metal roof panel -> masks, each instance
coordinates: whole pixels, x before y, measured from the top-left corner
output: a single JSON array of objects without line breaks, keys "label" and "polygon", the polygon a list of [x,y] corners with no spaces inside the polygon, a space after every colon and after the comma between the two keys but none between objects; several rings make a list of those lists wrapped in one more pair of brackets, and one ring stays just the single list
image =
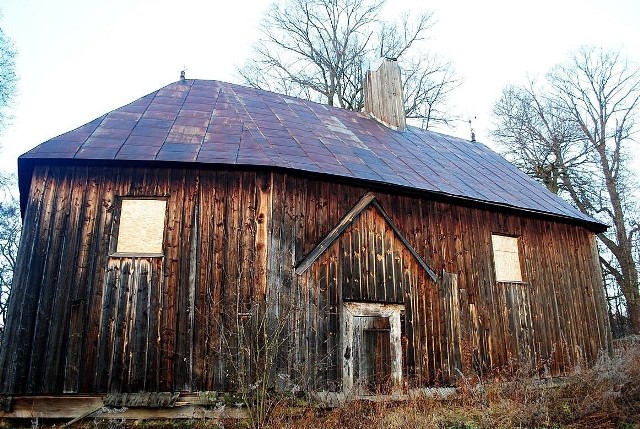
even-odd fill
[{"label": "metal roof panel", "polygon": [[75,159],[134,161],[166,161],[229,165],[235,164],[278,167],[380,183],[574,219],[592,224],[599,224],[541,186],[484,145],[409,126],[405,132],[398,132],[383,126],[366,115],[266,91],[216,81],[186,80],[173,83],[73,130],[45,142],[21,156],[24,160]]}]

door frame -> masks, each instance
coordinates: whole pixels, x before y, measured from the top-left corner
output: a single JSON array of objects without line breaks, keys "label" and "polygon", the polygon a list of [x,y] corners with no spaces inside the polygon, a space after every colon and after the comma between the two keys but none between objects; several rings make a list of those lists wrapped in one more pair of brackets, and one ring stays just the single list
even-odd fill
[{"label": "door frame", "polygon": [[405,309],[404,304],[373,303],[357,302],[345,302],[342,307],[342,314],[343,328],[342,339],[342,387],[344,392],[348,394],[352,391],[354,382],[353,378],[354,364],[353,353],[354,317],[386,317],[389,319],[390,331],[390,346],[392,394],[397,394],[402,393],[402,375],[401,314]]}]

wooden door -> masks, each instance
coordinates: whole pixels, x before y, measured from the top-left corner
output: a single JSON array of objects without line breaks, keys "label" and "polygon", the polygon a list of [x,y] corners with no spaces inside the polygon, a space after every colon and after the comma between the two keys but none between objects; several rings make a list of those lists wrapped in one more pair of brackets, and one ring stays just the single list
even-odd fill
[{"label": "wooden door", "polygon": [[401,314],[404,310],[404,305],[398,304],[346,302],[343,307],[344,329],[342,333],[342,371],[343,391],[357,395],[366,395],[400,393],[402,389],[402,375]]},{"label": "wooden door", "polygon": [[384,394],[390,394],[392,385],[391,378],[391,331],[388,317],[363,316],[354,318],[354,384],[357,394],[361,395]]}]

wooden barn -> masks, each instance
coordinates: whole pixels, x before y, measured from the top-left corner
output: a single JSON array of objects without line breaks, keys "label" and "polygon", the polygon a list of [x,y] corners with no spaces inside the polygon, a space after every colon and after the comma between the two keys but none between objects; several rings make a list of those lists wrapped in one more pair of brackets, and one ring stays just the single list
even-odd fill
[{"label": "wooden barn", "polygon": [[460,374],[483,376],[497,369],[520,365],[544,375],[557,375],[609,348],[610,338],[595,236],[606,227],[558,198],[482,144],[405,125],[395,63],[387,62],[367,79],[366,112],[352,112],[270,92],[216,81],[182,79],[37,146],[19,158],[19,185],[24,225],[0,360],[0,393],[7,395],[61,395],[65,393],[234,391],[261,380],[274,389],[355,393],[398,393],[414,387],[452,384]]}]

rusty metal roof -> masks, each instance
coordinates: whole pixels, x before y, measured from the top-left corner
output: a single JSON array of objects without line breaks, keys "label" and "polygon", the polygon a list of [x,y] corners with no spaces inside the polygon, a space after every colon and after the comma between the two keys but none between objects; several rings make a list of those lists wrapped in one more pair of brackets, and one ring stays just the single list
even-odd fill
[{"label": "rusty metal roof", "polygon": [[402,133],[385,127],[366,115],[275,93],[217,81],[187,80],[173,83],[73,130],[49,140],[22,155],[19,161],[21,180],[28,180],[26,166],[33,165],[33,161],[46,159],[120,161],[162,161],[210,164],[277,167],[386,184],[577,220],[601,230],[603,225],[582,213],[531,179],[485,145],[410,126]]}]

